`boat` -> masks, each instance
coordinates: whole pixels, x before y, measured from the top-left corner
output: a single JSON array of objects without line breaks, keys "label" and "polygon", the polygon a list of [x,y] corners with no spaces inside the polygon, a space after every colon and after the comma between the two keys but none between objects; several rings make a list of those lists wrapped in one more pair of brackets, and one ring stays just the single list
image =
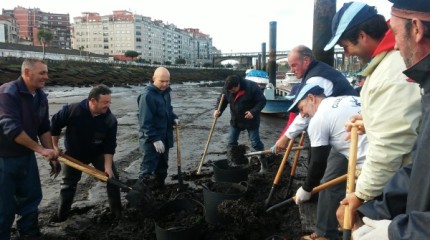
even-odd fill
[{"label": "boat", "polygon": [[255,82],[259,85],[261,89],[265,89],[267,84],[269,83],[269,76],[266,71],[261,70],[249,69],[246,72],[245,79]]},{"label": "boat", "polygon": [[267,84],[264,90],[264,94],[266,98],[266,104],[261,113],[273,114],[274,113],[287,113],[294,100],[295,96],[292,92],[294,87],[301,83],[301,79],[297,79],[293,73],[287,72],[284,79],[276,79],[276,86],[270,83]]}]

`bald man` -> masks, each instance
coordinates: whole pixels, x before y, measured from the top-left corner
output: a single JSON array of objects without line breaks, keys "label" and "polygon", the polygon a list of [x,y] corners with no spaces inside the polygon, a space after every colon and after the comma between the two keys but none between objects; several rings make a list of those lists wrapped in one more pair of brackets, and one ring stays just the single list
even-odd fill
[{"label": "bald man", "polygon": [[147,183],[151,186],[162,188],[163,187],[167,176],[169,148],[173,147],[173,125],[179,125],[179,120],[173,111],[170,94],[171,90],[169,86],[170,82],[170,73],[165,67],[160,67],[155,70],[151,81],[144,89],[138,98],[138,102],[139,114],[138,118],[139,122],[139,141],[140,147],[143,157],[139,173],[139,180]]}]

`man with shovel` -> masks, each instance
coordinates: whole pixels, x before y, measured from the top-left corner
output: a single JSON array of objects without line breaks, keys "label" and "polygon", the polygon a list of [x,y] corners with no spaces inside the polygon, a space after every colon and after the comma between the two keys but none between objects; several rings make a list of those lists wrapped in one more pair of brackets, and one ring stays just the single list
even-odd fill
[{"label": "man with shovel", "polygon": [[[345,174],[349,153],[350,144],[344,139],[347,134],[345,128],[345,124],[353,114],[358,114],[361,110],[361,102],[359,97],[353,96],[325,97],[323,88],[314,84],[307,84],[301,89],[296,98],[289,111],[299,112],[302,118],[306,118],[310,119],[307,131],[309,135],[311,148],[311,157],[309,162],[308,173],[305,181],[302,187],[297,190],[295,200],[296,204],[299,204],[310,199],[312,189],[318,185],[322,179],[329,180],[336,178]],[[339,234],[337,228],[338,224],[336,216],[336,211],[340,200],[345,196],[346,188],[345,182],[331,187],[320,192],[318,200],[316,231],[310,235],[305,236],[301,239],[307,240],[316,239],[320,240],[329,239],[337,239]],[[360,168],[365,159],[365,152],[367,145],[367,139],[365,135],[360,135],[358,142],[358,149],[357,164]],[[341,158],[329,158],[331,148],[344,156]]]},{"label": "man with shovel", "polygon": [[[96,168],[106,173],[109,177],[118,179],[118,175],[113,160],[114,153],[116,148],[117,120],[110,110],[111,98],[111,91],[106,85],[96,85],[89,93],[88,98],[79,102],[65,105],[63,108],[53,115],[51,123],[52,130],[52,140],[55,149],[60,152],[58,144],[60,135],[63,128],[66,127],[65,139],[64,142],[66,154],[86,164],[91,164]],[[50,220],[54,222],[60,222],[64,221],[68,218],[78,182],[81,178],[82,172],[67,165],[63,165],[63,177],[61,182],[60,199],[57,213]],[[107,182],[107,193],[110,210],[116,218],[120,218],[122,207],[120,197],[120,191],[118,187]]]}]

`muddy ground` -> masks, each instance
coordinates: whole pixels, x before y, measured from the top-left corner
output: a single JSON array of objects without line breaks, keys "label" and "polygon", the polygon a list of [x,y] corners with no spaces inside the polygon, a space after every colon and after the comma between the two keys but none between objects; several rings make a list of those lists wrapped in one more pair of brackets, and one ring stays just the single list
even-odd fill
[{"label": "muddy ground", "polygon": [[[141,209],[130,208],[125,197],[127,193],[123,191],[122,200],[124,209],[121,219],[114,219],[109,210],[105,189],[105,184],[84,173],[79,185],[70,216],[65,222],[55,223],[48,221],[57,207],[61,176],[55,179],[49,178],[49,167],[46,161],[38,156],[44,197],[40,206],[39,222],[45,239],[83,240],[88,239],[125,239],[129,240],[156,239],[155,222],[160,215],[158,209],[167,202],[176,198],[191,198],[203,204],[203,185],[210,183],[214,180],[212,163],[218,160],[226,159],[226,144],[230,115],[228,110],[218,119],[207,152],[201,175],[196,174],[214,119],[212,115],[221,88],[210,86],[206,83],[202,85],[172,85],[172,96],[174,110],[179,116],[181,122],[180,139],[183,179],[188,188],[178,193],[176,145],[170,151],[169,174],[165,188],[157,189],[150,185],[155,201],[151,208]],[[247,192],[237,200],[226,201],[220,208],[225,224],[210,224],[205,221],[203,214],[195,218],[200,239],[221,239],[225,240],[254,239],[297,239],[303,234],[297,205],[290,205],[269,213],[265,212],[266,207],[264,203],[269,194],[276,173],[283,155],[269,155],[269,171],[264,175],[257,174],[260,167],[257,158],[251,158],[250,162]],[[121,88],[114,86],[111,110],[117,117],[119,122],[117,151],[115,155],[115,163],[120,174],[121,181],[132,185],[137,177],[141,156],[138,148],[137,133],[137,109],[136,98],[142,87]],[[56,112],[63,104],[78,101],[86,97],[90,88],[62,87],[48,87],[44,90],[49,93],[50,109],[51,114]],[[283,115],[263,115],[260,129],[261,137],[267,149],[274,144],[287,120]],[[289,163],[283,173],[279,187],[272,198],[271,204],[281,201],[285,194],[285,188],[290,172],[290,166],[293,156],[289,156]],[[307,161],[306,152],[302,152],[296,179],[303,179],[303,165]],[[247,135],[243,133],[240,138],[240,145],[250,146]],[[168,228],[167,221],[182,223],[176,219],[164,220],[157,223]],[[13,232],[13,239],[17,239],[15,226]],[[247,152],[255,151],[245,146]],[[180,216],[189,216],[193,214],[187,213]],[[292,188],[297,188],[297,180]]]}]

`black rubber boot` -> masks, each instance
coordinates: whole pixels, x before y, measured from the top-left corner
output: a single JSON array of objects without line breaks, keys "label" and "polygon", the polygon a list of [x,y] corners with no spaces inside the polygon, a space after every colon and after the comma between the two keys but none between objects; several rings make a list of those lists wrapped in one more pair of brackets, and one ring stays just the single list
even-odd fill
[{"label": "black rubber boot", "polygon": [[72,203],[73,203],[74,193],[68,192],[63,191],[61,192],[60,193],[60,199],[59,206],[57,212],[50,218],[51,222],[63,222],[68,218]]},{"label": "black rubber boot", "polygon": [[121,202],[119,198],[108,198],[108,201],[111,213],[113,214],[116,219],[117,219],[121,218],[122,214],[122,206]]}]

